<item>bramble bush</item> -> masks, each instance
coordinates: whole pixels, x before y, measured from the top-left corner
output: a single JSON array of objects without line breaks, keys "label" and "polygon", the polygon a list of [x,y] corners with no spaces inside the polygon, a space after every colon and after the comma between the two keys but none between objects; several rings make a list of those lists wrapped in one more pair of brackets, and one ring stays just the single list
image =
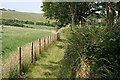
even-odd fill
[{"label": "bramble bush", "polygon": [[[65,55],[63,60],[62,63],[62,70],[61,75],[65,75],[62,77],[72,77],[76,78],[77,75],[77,78],[86,78],[86,76],[84,75],[79,75],[80,73],[83,74],[87,72],[89,73],[87,76],[87,78],[119,78],[120,76],[119,71],[120,73],[120,55],[119,51],[120,47],[120,23],[119,25],[118,23],[111,27],[103,26],[88,25],[80,26],[78,26],[74,27],[70,34],[70,35],[67,40],[67,47],[65,51]],[[82,59],[85,55],[85,61],[84,63],[89,66],[90,69],[85,69],[88,70],[89,71],[83,72],[80,71],[85,70],[80,68],[85,68],[80,66],[84,65],[82,64],[81,63]]]},{"label": "bramble bush", "polygon": [[95,62],[96,63],[93,68],[92,71],[93,69],[91,76],[92,77],[96,76],[98,78],[120,78],[120,72],[119,74],[120,70],[120,50],[119,52],[120,48],[120,24],[119,22],[113,26],[109,27],[106,28],[104,38],[102,42],[100,44],[99,42],[99,47],[101,50],[99,53],[99,55],[96,55],[97,59]]},{"label": "bramble bush", "polygon": [[[81,66],[77,66],[80,64],[81,60],[80,60],[83,56],[84,55],[88,58],[90,58],[90,60],[93,56],[95,54],[100,50],[98,49],[95,50],[95,47],[99,45],[96,45],[103,39],[99,38],[102,36],[104,29],[104,27],[100,26],[102,27],[87,25],[83,25],[85,26],[80,27],[82,26],[77,26],[73,27],[73,30],[71,32],[69,37],[68,38],[67,48],[66,49],[64,59],[62,63],[63,63],[63,67],[62,67],[64,70],[66,72],[62,72],[67,74],[63,75],[66,77],[67,76],[72,77],[76,77],[77,74],[76,73],[77,68]],[[64,69],[65,68],[67,67],[67,69]]]}]

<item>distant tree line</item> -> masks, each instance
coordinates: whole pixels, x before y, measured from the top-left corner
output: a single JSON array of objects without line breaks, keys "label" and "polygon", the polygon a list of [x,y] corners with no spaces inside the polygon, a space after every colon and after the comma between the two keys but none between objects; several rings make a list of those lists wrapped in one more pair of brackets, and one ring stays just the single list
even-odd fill
[{"label": "distant tree line", "polygon": [[14,11],[16,10],[8,9],[3,8],[1,9],[0,10],[3,11]]},{"label": "distant tree line", "polygon": [[25,27],[24,23],[25,24],[36,25],[42,25],[49,26],[53,26],[54,28],[54,24],[47,23],[43,22],[35,22],[27,20],[26,21],[22,20],[12,19],[0,19],[1,24],[0,22],[0,24],[8,25],[12,26]]}]

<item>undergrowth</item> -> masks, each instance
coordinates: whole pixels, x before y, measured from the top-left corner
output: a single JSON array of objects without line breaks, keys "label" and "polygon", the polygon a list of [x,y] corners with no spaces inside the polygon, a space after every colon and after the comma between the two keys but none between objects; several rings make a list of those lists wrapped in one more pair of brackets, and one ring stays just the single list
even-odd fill
[{"label": "undergrowth", "polygon": [[67,44],[65,52],[64,58],[62,61],[62,67],[60,72],[62,76],[60,77],[67,78],[103,78],[118,78],[120,77],[119,73],[120,65],[119,66],[120,58],[119,52],[120,46],[120,26],[119,24],[117,24],[112,27],[102,26],[91,25],[77,26],[73,27],[73,30],[71,31],[67,30],[65,33],[68,31],[70,32],[69,36],[67,36]]}]

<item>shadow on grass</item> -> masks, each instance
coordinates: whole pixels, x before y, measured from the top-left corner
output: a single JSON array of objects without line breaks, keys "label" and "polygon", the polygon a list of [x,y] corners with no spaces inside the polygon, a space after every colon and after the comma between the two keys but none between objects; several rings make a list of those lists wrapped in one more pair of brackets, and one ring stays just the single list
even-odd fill
[{"label": "shadow on grass", "polygon": [[58,39],[58,41],[63,42],[67,41],[64,39],[60,39],[62,38]]},{"label": "shadow on grass", "polygon": [[60,49],[63,49],[64,47],[64,45],[62,41],[59,41],[59,43],[55,45]]},{"label": "shadow on grass", "polygon": [[63,49],[64,47],[64,45],[58,45],[60,44],[56,45],[59,49]]},{"label": "shadow on grass", "polygon": [[60,61],[57,62],[53,61],[48,61],[52,64],[60,64]]},{"label": "shadow on grass", "polygon": [[60,62],[49,61],[49,63],[47,64],[41,64],[41,67],[46,70],[43,74],[47,77],[52,77],[50,76],[54,77],[53,76],[57,78],[59,74],[58,75],[59,71],[60,65],[59,66]]},{"label": "shadow on grass", "polygon": [[43,58],[47,58],[48,55],[51,55],[49,54],[47,54],[43,52],[44,53],[41,53],[39,57],[40,59]]}]

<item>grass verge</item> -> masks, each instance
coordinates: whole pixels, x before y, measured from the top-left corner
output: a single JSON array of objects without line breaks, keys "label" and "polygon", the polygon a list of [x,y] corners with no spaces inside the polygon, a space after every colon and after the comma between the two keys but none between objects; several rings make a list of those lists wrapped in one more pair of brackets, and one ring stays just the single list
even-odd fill
[{"label": "grass verge", "polygon": [[57,41],[52,45],[51,45],[49,49],[45,52],[41,54],[41,58],[36,62],[34,67],[30,69],[26,75],[28,78],[58,78],[59,74],[59,71],[61,67],[61,60],[63,59],[64,53],[64,43],[59,41]]}]

